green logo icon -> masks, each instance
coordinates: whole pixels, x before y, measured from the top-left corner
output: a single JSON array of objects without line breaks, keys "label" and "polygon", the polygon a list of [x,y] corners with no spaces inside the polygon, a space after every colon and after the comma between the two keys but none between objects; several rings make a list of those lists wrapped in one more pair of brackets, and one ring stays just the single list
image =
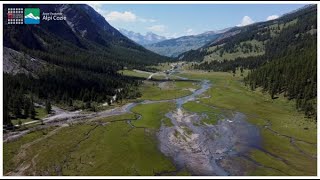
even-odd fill
[{"label": "green logo icon", "polygon": [[25,24],[40,24],[40,9],[38,8],[25,8],[24,11],[24,20]]}]

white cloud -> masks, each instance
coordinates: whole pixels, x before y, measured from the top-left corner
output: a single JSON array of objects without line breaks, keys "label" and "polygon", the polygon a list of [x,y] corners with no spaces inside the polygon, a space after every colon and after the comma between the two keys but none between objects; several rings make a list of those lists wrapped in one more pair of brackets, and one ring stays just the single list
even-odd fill
[{"label": "white cloud", "polygon": [[193,29],[190,28],[185,31],[186,33],[186,35],[193,35],[194,33]]},{"label": "white cloud", "polygon": [[269,21],[269,20],[273,20],[279,18],[279,16],[277,15],[270,15],[272,16],[268,16],[266,20]]},{"label": "white cloud", "polygon": [[241,23],[236,26],[246,26],[251,24],[255,22],[248,16],[244,16],[242,19]]},{"label": "white cloud", "polygon": [[129,11],[121,12],[115,11],[111,11],[113,12],[107,13],[105,17],[107,21],[113,22],[117,21],[118,22],[135,22],[137,20],[137,16],[133,13]]},{"label": "white cloud", "polygon": [[166,30],[166,26],[164,25],[152,25],[154,26],[147,27],[147,29],[154,32],[159,32],[157,33],[161,32],[164,32]]},{"label": "white cloud", "polygon": [[154,19],[147,19],[143,18],[139,18],[137,19],[141,22],[149,22],[152,23],[157,21]]},{"label": "white cloud", "polygon": [[116,22],[136,22],[149,23],[153,23],[157,21],[154,19],[145,18],[137,16],[137,15],[130,11],[126,11],[122,12],[115,11],[109,12],[103,9],[103,5],[101,4],[88,4],[104,17],[107,21]]}]

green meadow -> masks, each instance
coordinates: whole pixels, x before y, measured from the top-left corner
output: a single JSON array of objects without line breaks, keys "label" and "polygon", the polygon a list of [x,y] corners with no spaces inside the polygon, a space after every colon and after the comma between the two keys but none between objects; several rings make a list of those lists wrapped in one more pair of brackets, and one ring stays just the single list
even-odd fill
[{"label": "green meadow", "polygon": [[[23,170],[26,175],[98,175],[191,175],[185,170],[176,169],[172,160],[162,154],[158,148],[158,142],[156,138],[156,134],[162,124],[169,127],[173,125],[169,119],[165,117],[166,113],[175,109],[175,104],[171,102],[161,102],[163,103],[142,104],[135,106],[130,113],[105,118],[90,122],[79,123],[58,129],[52,128],[32,132],[15,141],[4,144],[4,174],[13,173],[18,170]],[[184,104],[183,108],[190,113],[204,113],[208,116],[202,120],[203,124],[215,124],[224,116],[228,116],[228,112],[235,111],[244,113],[247,117],[249,122],[259,126],[262,138],[262,147],[264,151],[255,149],[245,155],[253,161],[240,157],[235,157],[232,161],[249,167],[249,175],[317,175],[317,160],[311,156],[316,155],[317,129],[315,122],[304,117],[302,113],[296,111],[293,102],[289,101],[282,97],[272,100],[269,95],[265,94],[259,90],[251,91],[242,82],[242,78],[238,71],[235,77],[230,73],[226,73],[195,71],[185,71],[179,75],[193,79],[209,79],[213,86],[198,99]],[[182,97],[192,93],[189,89],[196,89],[200,87],[197,82],[179,81],[158,82],[152,81],[145,81],[141,88],[142,95],[141,100],[162,100]],[[291,137],[296,140],[293,142],[287,137]],[[254,166],[254,162],[260,164],[260,166]]]},{"label": "green meadow", "polygon": [[[195,79],[209,79],[214,86],[205,93],[211,97],[199,99],[201,103],[219,108],[241,112],[248,116],[248,121],[260,127],[263,140],[263,148],[275,156],[268,154],[256,149],[248,155],[262,165],[273,167],[281,171],[272,172],[278,175],[285,175],[280,172],[285,172],[289,175],[316,175],[317,169],[317,160],[299,152],[290,142],[290,139],[283,136],[289,136],[301,141],[297,142],[298,146],[307,152],[316,152],[317,134],[317,128],[316,123],[312,120],[304,117],[303,113],[297,112],[294,106],[294,102],[289,101],[282,97],[272,100],[270,96],[258,90],[252,91],[247,88],[242,81],[242,77],[238,73],[235,77],[230,73],[214,72],[192,71],[185,71],[182,76]],[[269,168],[252,169],[251,175],[262,175],[271,173]],[[263,127],[268,124],[268,120],[271,123],[270,128],[278,133],[278,135]],[[199,107],[192,105],[196,110],[193,111],[205,111],[206,107]],[[309,143],[314,143],[311,146]],[[305,141],[308,143],[302,143]]]}]

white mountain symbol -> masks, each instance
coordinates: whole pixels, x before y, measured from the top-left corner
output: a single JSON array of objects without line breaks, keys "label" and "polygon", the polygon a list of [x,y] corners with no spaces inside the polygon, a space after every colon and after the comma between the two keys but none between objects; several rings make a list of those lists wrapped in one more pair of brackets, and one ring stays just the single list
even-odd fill
[{"label": "white mountain symbol", "polygon": [[35,16],[31,13],[29,13],[29,14],[25,16],[25,18],[29,18],[38,20],[39,19],[41,18]]}]

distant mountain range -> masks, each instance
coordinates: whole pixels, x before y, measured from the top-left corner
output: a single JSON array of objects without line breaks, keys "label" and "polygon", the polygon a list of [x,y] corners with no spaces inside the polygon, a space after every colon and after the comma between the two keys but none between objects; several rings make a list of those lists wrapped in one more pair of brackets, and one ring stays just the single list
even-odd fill
[{"label": "distant mountain range", "polygon": [[144,45],[156,43],[167,39],[166,37],[162,36],[160,36],[151,32],[148,32],[144,35],[131,31],[130,31],[123,29],[120,28],[119,31],[124,35],[135,42],[141,45]]},{"label": "distant mountain range", "polygon": [[[243,33],[247,27],[246,26],[242,27],[232,27],[224,29],[217,31],[209,31],[196,35],[184,36],[176,38],[169,39],[152,33],[148,33],[144,36],[138,33],[132,31],[128,31],[124,29],[120,29],[119,31],[130,39],[150,50],[161,55],[181,59],[186,55],[191,55],[192,57],[194,52],[195,54],[195,50],[199,49],[197,53],[202,52],[202,48],[207,49],[205,48],[209,46],[239,33]],[[311,5],[306,5],[306,6],[285,14],[281,16],[283,16],[297,12],[310,7]],[[258,47],[260,44],[257,45],[257,53],[254,55],[262,55],[263,51],[262,47]],[[253,26],[256,24],[260,24],[265,22],[261,22],[259,23],[255,23],[248,27]],[[221,59],[215,55],[214,55],[214,58]],[[226,57],[232,59],[233,57],[234,56]],[[275,19],[270,22],[276,21]],[[186,54],[184,53],[189,52]]]},{"label": "distant mountain range", "polygon": [[182,53],[187,52],[185,51],[193,50],[197,49],[214,40],[220,37],[223,33],[227,31],[232,28],[228,28],[218,31],[211,31],[205,32],[201,34],[188,36],[184,36],[176,38],[166,40],[151,44],[145,45],[146,48],[161,55],[167,56],[170,57],[176,57]]}]

